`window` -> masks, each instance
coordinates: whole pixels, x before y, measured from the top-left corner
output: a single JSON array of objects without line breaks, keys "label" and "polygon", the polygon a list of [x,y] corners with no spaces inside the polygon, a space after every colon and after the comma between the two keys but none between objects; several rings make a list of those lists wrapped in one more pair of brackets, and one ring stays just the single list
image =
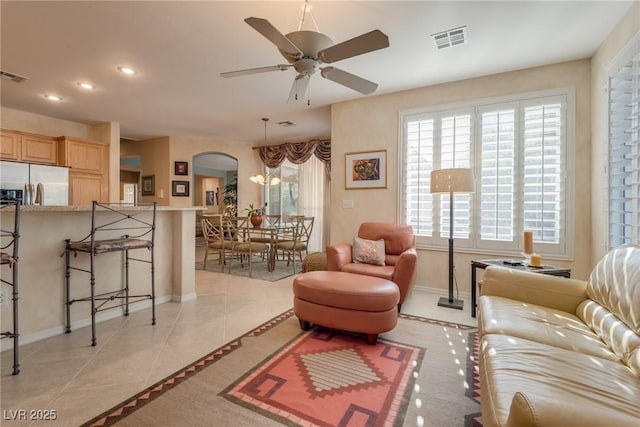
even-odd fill
[{"label": "window", "polygon": [[610,75],[608,84],[609,98],[609,145],[608,149],[609,247],[611,248],[628,243],[640,243],[640,42],[637,37],[622,53],[621,59],[622,63]]},{"label": "window", "polygon": [[401,139],[403,190],[400,207],[406,223],[411,225],[416,233],[418,244],[424,247],[445,247],[449,232],[449,194],[430,194],[430,174],[432,170],[447,168],[473,168],[476,186],[475,194],[454,194],[454,215],[453,234],[458,248],[464,247],[471,251],[518,253],[522,250],[522,235],[524,230],[533,230],[536,252],[568,257],[568,241],[567,222],[570,217],[566,201],[572,187],[566,171],[574,153],[567,138],[568,118],[567,104],[571,94],[564,93],[551,96],[526,96],[501,102],[478,102],[461,108],[403,114]]},{"label": "window", "polygon": [[324,240],[325,228],[324,224],[325,212],[325,187],[327,178],[324,164],[316,156],[312,156],[303,164],[294,164],[285,159],[279,167],[266,169],[270,176],[278,176],[281,180],[279,184],[264,187],[268,214],[281,216],[290,215],[302,215],[315,217],[308,252],[320,251],[324,250]]}]

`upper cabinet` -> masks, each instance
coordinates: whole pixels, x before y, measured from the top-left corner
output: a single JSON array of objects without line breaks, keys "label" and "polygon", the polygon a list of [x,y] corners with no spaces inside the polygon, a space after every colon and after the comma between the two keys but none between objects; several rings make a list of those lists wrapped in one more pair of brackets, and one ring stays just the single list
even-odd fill
[{"label": "upper cabinet", "polygon": [[20,160],[21,155],[20,144],[20,134],[8,131],[3,130],[1,131],[0,150],[0,158],[3,160],[11,160],[16,161]]},{"label": "upper cabinet", "polygon": [[32,163],[54,165],[58,165],[58,142],[55,138],[15,131],[7,130],[1,130],[0,154],[0,159]]},{"label": "upper cabinet", "polygon": [[82,172],[103,174],[107,172],[108,168],[108,145],[98,142],[65,137],[58,138],[59,146],[59,153],[60,165],[70,167],[73,171]]}]

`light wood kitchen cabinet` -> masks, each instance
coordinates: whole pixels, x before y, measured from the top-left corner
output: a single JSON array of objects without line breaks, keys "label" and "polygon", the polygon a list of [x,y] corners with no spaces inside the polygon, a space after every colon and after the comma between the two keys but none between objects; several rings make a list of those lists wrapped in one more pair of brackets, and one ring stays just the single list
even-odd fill
[{"label": "light wood kitchen cabinet", "polygon": [[61,161],[61,165],[70,167],[73,171],[103,174],[107,172],[108,168],[108,149],[107,145],[99,142],[61,137],[59,140],[59,156]]},{"label": "light wood kitchen cabinet", "polygon": [[58,165],[58,142],[55,138],[16,131],[6,130],[2,129],[2,135],[0,157],[3,160],[8,160],[32,163],[54,165]]},{"label": "light wood kitchen cabinet", "polygon": [[21,140],[21,160],[24,162],[57,165],[57,157],[58,153],[57,146],[58,142],[54,138],[50,138],[32,135],[22,135]]},{"label": "light wood kitchen cabinet", "polygon": [[2,130],[1,132],[0,151],[0,158],[3,160],[11,160],[16,161],[20,160],[21,153],[20,150],[20,135],[14,132]]},{"label": "light wood kitchen cabinet", "polygon": [[93,200],[100,201],[108,200],[108,193],[105,189],[105,181],[102,175],[70,171],[69,178],[69,205],[91,205]]},{"label": "light wood kitchen cabinet", "polygon": [[108,174],[109,156],[108,145],[100,142],[64,137],[59,137],[58,142],[58,156],[61,166],[69,166],[69,205],[90,205],[93,200],[104,201],[109,201],[109,178]]}]

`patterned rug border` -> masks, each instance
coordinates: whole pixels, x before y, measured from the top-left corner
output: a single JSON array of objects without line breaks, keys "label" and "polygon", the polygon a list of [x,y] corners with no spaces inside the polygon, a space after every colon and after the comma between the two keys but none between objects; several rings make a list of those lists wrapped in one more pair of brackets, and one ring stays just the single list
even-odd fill
[{"label": "patterned rug border", "polygon": [[[106,427],[114,424],[176,386],[222,358],[232,353],[242,346],[242,339],[248,337],[256,337],[261,335],[285,320],[293,316],[293,309],[291,308],[236,338],[217,348],[211,352],[157,382],[131,397],[123,401],[81,425],[80,427]],[[408,320],[465,330],[475,329],[477,327],[418,316],[399,313],[399,317]],[[284,347],[300,335],[300,333],[283,345]],[[387,342],[394,342],[392,339]]]}]

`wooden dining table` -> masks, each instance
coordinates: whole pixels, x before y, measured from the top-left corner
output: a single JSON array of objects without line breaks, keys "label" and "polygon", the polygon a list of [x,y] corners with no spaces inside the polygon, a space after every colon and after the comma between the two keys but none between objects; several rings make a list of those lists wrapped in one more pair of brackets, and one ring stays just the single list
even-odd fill
[{"label": "wooden dining table", "polygon": [[292,236],[295,225],[290,223],[280,224],[274,224],[272,225],[263,223],[261,226],[253,227],[248,228],[252,236],[254,235],[264,237],[269,239],[269,245],[268,262],[267,266],[269,272],[275,270],[276,254],[276,244],[288,236]]}]

